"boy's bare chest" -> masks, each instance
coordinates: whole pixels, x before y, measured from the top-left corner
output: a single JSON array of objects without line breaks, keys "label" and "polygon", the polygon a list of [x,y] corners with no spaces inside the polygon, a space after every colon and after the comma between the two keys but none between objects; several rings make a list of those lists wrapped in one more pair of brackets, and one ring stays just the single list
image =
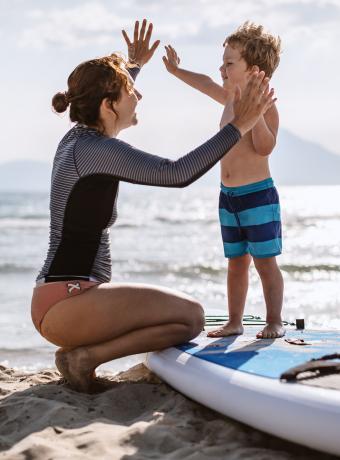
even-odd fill
[{"label": "boy's bare chest", "polygon": [[[247,157],[250,155],[252,156],[255,152],[254,146],[253,144],[252,135],[251,131],[245,134],[234,147],[230,150],[229,154],[225,156],[225,160],[232,160],[232,157],[237,154],[242,157]],[[224,113],[224,118],[226,123],[230,123],[234,117],[233,105],[232,101],[225,106]],[[243,159],[245,162],[246,158]],[[241,158],[240,159],[242,162]]]},{"label": "boy's bare chest", "polygon": [[239,164],[245,163],[249,165],[249,163],[256,162],[259,156],[256,153],[253,142],[251,132],[248,132],[242,137],[228,153],[228,154],[223,157],[221,161],[226,164],[230,164],[235,162]]},{"label": "boy's bare chest", "polygon": [[[242,181],[243,176],[247,177],[248,176],[267,174],[268,164],[268,158],[258,155],[255,150],[251,130],[242,137],[228,153],[221,160],[221,168],[222,176],[227,179],[231,177]],[[232,122],[234,115],[233,108],[231,103],[230,107],[226,107],[224,115],[226,122]]]}]

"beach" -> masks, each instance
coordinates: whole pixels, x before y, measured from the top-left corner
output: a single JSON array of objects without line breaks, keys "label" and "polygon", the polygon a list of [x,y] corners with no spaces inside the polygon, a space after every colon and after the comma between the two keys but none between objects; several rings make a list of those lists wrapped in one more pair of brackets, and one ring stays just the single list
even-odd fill
[{"label": "beach", "polygon": [[[1,1],[0,17],[4,68],[0,75],[2,86],[0,181],[0,460],[333,460],[340,457],[340,152],[338,118],[340,92],[336,46],[340,39],[340,0],[225,1],[221,0],[73,1]],[[61,297],[77,296],[66,302]],[[88,282],[105,284],[93,287]]]},{"label": "beach", "polygon": [[[325,460],[334,458],[268,435],[220,415],[183,396],[163,383],[140,363],[131,369],[115,376],[107,373],[101,376],[106,381],[105,391],[91,395],[74,392],[65,385],[55,369],[42,370],[36,373],[26,373],[1,366],[0,371],[0,458],[11,460],[34,459],[38,460],[85,459],[157,459],[218,460],[223,459],[286,460],[290,459],[311,460]],[[265,412],[258,417],[266,416]]]},{"label": "beach", "polygon": [[[0,300],[2,311],[0,318],[0,459],[120,459],[231,459],[238,460],[301,459],[318,460],[330,457],[270,436],[220,415],[186,398],[159,381],[141,366],[146,355],[133,356],[109,362],[99,368],[99,374],[106,377],[112,387],[96,395],[77,394],[60,382],[60,377],[54,366],[55,347],[40,337],[32,325],[30,315],[30,298],[34,281],[46,255],[48,240],[48,193],[7,193],[0,196]],[[165,190],[143,189],[123,185],[118,203],[119,219],[111,232],[112,280],[162,285],[188,293],[201,301],[207,315],[226,315],[225,288],[226,266],[222,251],[217,211],[218,189],[194,187],[169,193]],[[340,187],[279,187],[283,212],[284,253],[278,260],[286,283],[283,318],[292,322],[297,318],[305,318],[307,328],[339,329],[340,234],[338,205],[340,198]],[[261,286],[255,270],[251,267],[249,292],[245,313],[265,316],[265,310]],[[263,408],[262,417],[275,408]]]}]

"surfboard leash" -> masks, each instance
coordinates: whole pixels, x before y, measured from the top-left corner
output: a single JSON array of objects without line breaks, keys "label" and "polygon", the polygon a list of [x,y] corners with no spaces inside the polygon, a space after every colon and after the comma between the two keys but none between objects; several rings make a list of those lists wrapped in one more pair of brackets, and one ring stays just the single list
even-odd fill
[{"label": "surfboard leash", "polygon": [[[205,318],[205,326],[220,326],[225,324],[229,319],[229,315],[206,315]],[[266,325],[266,321],[259,316],[253,315],[244,315],[243,317],[242,324],[248,326],[248,325],[261,326]],[[296,326],[295,322],[282,321],[284,326]]]}]

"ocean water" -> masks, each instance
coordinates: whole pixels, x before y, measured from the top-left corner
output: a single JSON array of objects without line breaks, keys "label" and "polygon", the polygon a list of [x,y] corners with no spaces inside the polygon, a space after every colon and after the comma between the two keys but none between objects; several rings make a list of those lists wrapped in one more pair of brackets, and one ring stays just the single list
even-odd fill
[{"label": "ocean water", "polygon": [[[226,314],[226,262],[223,255],[218,218],[218,188],[195,185],[181,190],[172,190],[122,184],[118,205],[119,218],[111,231],[112,251],[112,281],[151,283],[181,290],[199,299],[203,304],[207,314]],[[296,318],[305,317],[307,327],[326,328],[340,328],[340,186],[319,186],[315,187],[279,187],[283,221],[284,252],[278,259],[285,281],[284,319],[292,321]],[[49,198],[47,193],[0,193],[0,364],[27,370],[35,370],[54,366],[54,347],[41,338],[32,325],[30,317],[30,300],[35,278],[45,258],[48,242]],[[260,281],[252,266],[246,313],[266,316]],[[107,363],[101,367],[115,372],[125,369],[142,360],[144,356],[140,355]]]}]

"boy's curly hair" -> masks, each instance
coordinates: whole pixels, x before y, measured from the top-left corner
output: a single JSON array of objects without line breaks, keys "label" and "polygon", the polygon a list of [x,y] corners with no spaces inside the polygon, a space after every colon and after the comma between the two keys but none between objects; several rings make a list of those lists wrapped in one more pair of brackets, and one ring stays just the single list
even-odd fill
[{"label": "boy's curly hair", "polygon": [[257,65],[262,72],[263,70],[270,79],[278,66],[280,61],[281,44],[281,40],[279,36],[276,37],[264,31],[264,27],[249,21],[247,21],[233,33],[227,37],[223,45],[225,47],[228,43],[231,47],[240,49],[241,55],[249,67]]}]

